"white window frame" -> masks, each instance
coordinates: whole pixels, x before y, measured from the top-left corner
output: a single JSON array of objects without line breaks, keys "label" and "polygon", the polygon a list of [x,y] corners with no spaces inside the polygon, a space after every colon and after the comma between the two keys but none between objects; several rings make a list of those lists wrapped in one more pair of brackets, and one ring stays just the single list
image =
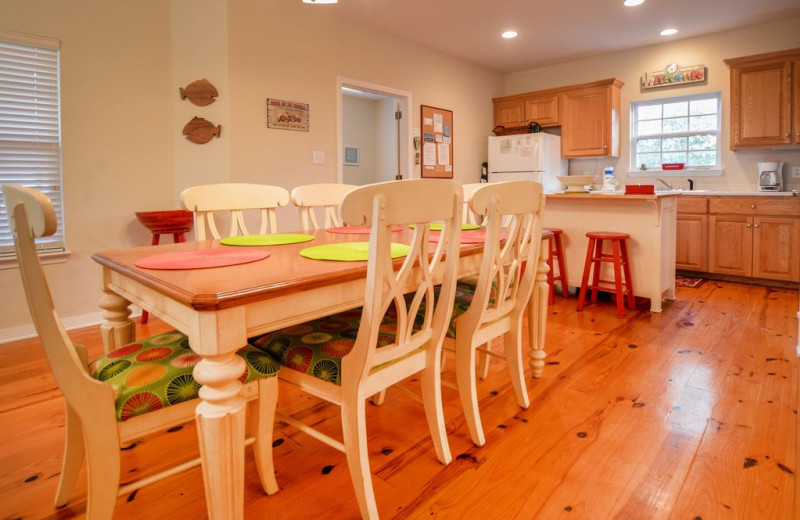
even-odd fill
[{"label": "white window frame", "polygon": [[[717,91],[699,94],[634,101],[630,103],[630,116],[629,175],[633,177],[674,176],[721,176],[724,172],[722,161],[722,93]],[[701,99],[717,99],[717,130],[713,132],[704,131],[700,132],[694,131],[675,133],[665,133],[645,136],[641,138],[664,138],[711,134],[716,134],[716,164],[712,167],[704,167],[686,168],[682,170],[664,170],[660,168],[649,168],[642,170],[637,162],[637,141],[639,137],[637,133],[638,123],[637,108],[644,106],[660,105],[683,101],[691,101]]]},{"label": "white window frame", "polygon": [[[37,240],[38,253],[50,261],[64,261],[67,254],[64,229],[63,200],[60,95],[60,42],[54,39],[0,30],[0,184],[18,184],[39,190],[50,198],[56,211],[57,231],[53,236]],[[10,225],[10,220],[2,193],[0,194],[0,269],[17,266]]]}]

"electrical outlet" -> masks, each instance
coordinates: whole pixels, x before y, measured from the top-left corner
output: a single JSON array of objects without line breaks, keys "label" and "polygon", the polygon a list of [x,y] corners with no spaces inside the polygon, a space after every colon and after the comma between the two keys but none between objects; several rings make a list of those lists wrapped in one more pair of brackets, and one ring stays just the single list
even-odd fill
[{"label": "electrical outlet", "polygon": [[317,165],[324,165],[325,163],[325,152],[323,151],[313,151],[312,154],[312,164]]},{"label": "electrical outlet", "polygon": [[792,177],[796,178],[800,178],[800,166],[794,166],[796,167],[792,167]]}]

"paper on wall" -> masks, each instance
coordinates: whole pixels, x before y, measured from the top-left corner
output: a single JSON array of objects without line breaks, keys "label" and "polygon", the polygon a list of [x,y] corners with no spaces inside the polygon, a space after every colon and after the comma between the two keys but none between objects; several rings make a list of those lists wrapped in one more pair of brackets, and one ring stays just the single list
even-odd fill
[{"label": "paper on wall", "polygon": [[434,132],[437,133],[442,133],[443,131],[443,115],[438,113],[433,115],[433,120]]},{"label": "paper on wall", "polygon": [[439,143],[438,146],[438,160],[439,164],[445,165],[449,165],[450,144],[444,143]]},{"label": "paper on wall", "polygon": [[423,126],[433,126],[433,119],[431,118],[423,118]]},{"label": "paper on wall", "polygon": [[436,165],[436,144],[429,142],[425,142],[423,146],[423,162],[426,166],[429,165]]}]

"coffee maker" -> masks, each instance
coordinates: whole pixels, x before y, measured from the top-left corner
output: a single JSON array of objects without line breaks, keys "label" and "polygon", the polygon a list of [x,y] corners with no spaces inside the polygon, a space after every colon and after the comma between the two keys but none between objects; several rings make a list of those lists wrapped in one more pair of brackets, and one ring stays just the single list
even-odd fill
[{"label": "coffee maker", "polygon": [[784,162],[758,162],[758,173],[759,191],[783,191],[783,178],[782,173]]}]

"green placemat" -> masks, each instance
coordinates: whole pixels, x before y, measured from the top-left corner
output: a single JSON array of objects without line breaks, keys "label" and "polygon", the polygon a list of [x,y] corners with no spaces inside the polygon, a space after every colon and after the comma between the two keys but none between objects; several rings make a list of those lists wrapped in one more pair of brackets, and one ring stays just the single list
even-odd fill
[{"label": "green placemat", "polygon": [[248,235],[224,238],[220,240],[220,244],[234,246],[269,246],[289,244],[305,242],[313,240],[315,237],[309,234],[263,234],[259,235]]},{"label": "green placemat", "polygon": [[[468,230],[474,230],[482,228],[478,225],[466,223],[462,225],[461,229],[465,231]],[[444,225],[440,223],[433,223],[429,226],[431,231],[441,231]],[[414,229],[416,225],[412,224],[408,228]]]},{"label": "green placemat", "polygon": [[[306,248],[300,251],[300,255],[307,258],[319,260],[348,261],[364,261],[368,260],[369,242],[347,242],[345,243],[327,244]],[[391,254],[392,258],[399,258],[407,255],[410,250],[410,246],[398,243],[391,243]]]}]

